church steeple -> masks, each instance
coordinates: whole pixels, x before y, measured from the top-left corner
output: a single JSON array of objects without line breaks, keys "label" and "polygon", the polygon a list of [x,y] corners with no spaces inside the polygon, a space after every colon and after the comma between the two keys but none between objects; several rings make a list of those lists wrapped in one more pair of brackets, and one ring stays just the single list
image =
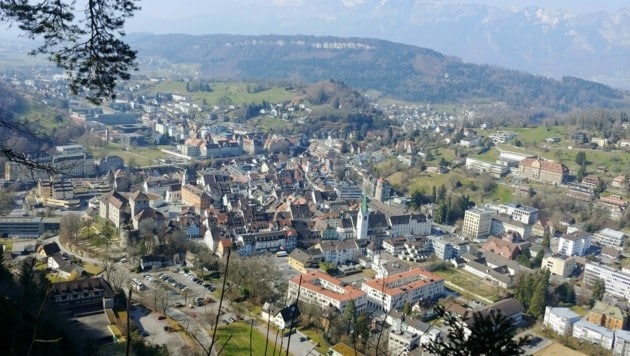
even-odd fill
[{"label": "church steeple", "polygon": [[367,196],[364,194],[362,197],[362,202],[361,207],[357,215],[356,232],[357,233],[356,238],[359,239],[368,239],[369,216],[369,212],[367,202]]}]

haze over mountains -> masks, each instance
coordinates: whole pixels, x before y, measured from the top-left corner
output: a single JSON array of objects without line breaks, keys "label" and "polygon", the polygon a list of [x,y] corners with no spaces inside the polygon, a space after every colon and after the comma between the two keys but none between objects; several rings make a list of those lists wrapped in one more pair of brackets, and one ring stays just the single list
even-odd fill
[{"label": "haze over mountains", "polygon": [[[131,25],[129,32],[143,30],[161,33],[183,33],[206,34],[219,33],[242,34],[305,34],[378,38],[432,49],[448,55],[458,56],[467,62],[496,65],[559,78],[568,75],[609,84],[615,87],[630,89],[630,7],[614,10],[591,12],[574,12],[552,9],[558,2],[549,2],[548,8],[522,6],[530,2],[517,2],[518,7],[508,7],[511,2],[485,1],[502,6],[485,5],[468,2],[463,4],[450,1],[327,0],[323,1],[281,0],[267,1],[249,0],[245,2],[237,0],[228,4],[203,6],[197,1],[191,1],[188,10],[180,8],[174,13],[158,13],[153,4],[143,4],[143,11],[136,16],[139,21],[152,19],[154,27]],[[588,7],[582,2],[572,2],[565,6],[590,10],[598,7],[591,2]],[[624,4],[617,0],[606,4]]]}]

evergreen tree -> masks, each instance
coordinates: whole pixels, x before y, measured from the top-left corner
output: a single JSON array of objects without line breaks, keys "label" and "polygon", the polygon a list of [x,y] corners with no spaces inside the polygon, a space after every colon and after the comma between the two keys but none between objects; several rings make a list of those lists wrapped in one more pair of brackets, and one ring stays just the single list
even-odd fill
[{"label": "evergreen tree", "polygon": [[580,166],[585,166],[586,164],[586,155],[584,151],[581,151],[577,153],[575,159],[575,163]]},{"label": "evergreen tree", "polygon": [[[510,317],[504,315],[499,311],[492,311],[485,316],[480,313],[473,313],[472,320],[463,323],[459,318],[450,313],[446,313],[443,308],[437,306],[436,310],[439,316],[443,318],[449,331],[446,338],[436,338],[423,347],[431,354],[449,356],[490,355],[524,355],[524,346],[529,342],[529,336],[513,339],[517,331],[517,327]],[[471,332],[467,337],[467,329]],[[465,314],[464,319],[469,319]]]},{"label": "evergreen tree", "polygon": [[543,280],[539,280],[534,290],[530,304],[527,311],[529,314],[537,318],[541,317],[544,314],[546,303],[547,284]]},{"label": "evergreen tree", "polygon": [[594,305],[595,301],[603,300],[601,299],[603,298],[605,291],[606,287],[605,286],[605,282],[601,279],[597,279],[592,288],[592,293],[591,302],[590,300],[591,305]]}]

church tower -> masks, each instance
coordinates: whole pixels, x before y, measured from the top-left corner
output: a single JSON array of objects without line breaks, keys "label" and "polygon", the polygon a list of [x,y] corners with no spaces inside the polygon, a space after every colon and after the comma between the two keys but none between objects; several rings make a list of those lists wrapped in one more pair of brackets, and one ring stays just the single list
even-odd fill
[{"label": "church tower", "polygon": [[369,213],[367,203],[367,196],[363,194],[362,204],[357,216],[357,224],[356,229],[357,235],[356,239],[368,239]]}]

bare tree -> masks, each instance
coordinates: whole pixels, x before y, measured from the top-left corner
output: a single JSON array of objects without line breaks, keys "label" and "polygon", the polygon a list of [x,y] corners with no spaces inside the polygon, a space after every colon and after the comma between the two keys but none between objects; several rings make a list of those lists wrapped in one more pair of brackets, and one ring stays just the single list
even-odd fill
[{"label": "bare tree", "polygon": [[78,243],[79,233],[83,224],[79,215],[75,213],[70,213],[63,216],[60,222],[60,239],[64,241],[69,241],[75,244]]}]

